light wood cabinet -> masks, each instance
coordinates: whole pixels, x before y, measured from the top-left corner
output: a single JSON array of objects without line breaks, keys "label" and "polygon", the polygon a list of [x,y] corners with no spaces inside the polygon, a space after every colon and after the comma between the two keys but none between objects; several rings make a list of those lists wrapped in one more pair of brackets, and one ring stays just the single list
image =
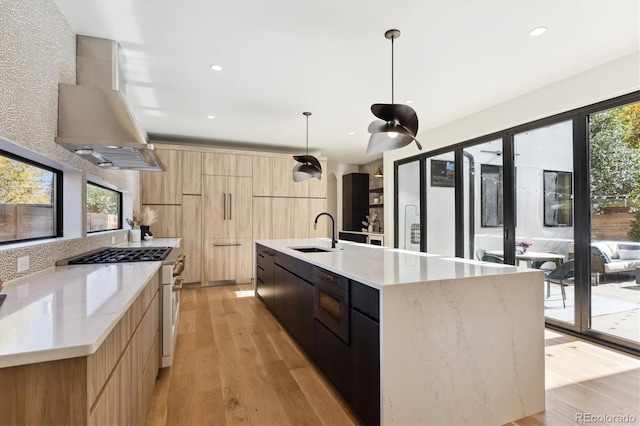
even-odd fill
[{"label": "light wood cabinet", "polygon": [[260,156],[253,156],[253,196],[271,196],[271,187],[272,183],[271,170],[271,164],[272,160],[270,157]]},{"label": "light wood cabinet", "polygon": [[272,198],[266,197],[254,197],[253,200],[253,236],[254,240],[268,239],[272,239]]},{"label": "light wood cabinet", "polygon": [[118,322],[95,353],[87,356],[24,365],[0,369],[0,382],[6,391],[0,399],[0,424],[144,424],[160,362],[160,271],[154,276]]},{"label": "light wood cabinet", "polygon": [[204,239],[203,281],[219,281],[234,280],[239,283],[251,282],[252,274],[252,238],[244,238],[236,240],[222,239]]},{"label": "light wood cabinet", "polygon": [[327,170],[327,161],[323,160],[320,160],[322,171],[321,179],[312,178],[307,181],[309,186],[309,197],[316,198],[326,198],[327,190],[328,173]]},{"label": "light wood cabinet", "polygon": [[309,221],[313,219],[309,217],[309,203],[307,198],[272,198],[272,231],[274,239],[291,238],[309,238]]},{"label": "light wood cabinet", "polygon": [[[331,237],[331,228],[333,225],[330,218],[325,216],[320,217],[317,224],[317,229],[314,229],[314,222],[315,218],[319,213],[327,211],[327,201],[323,198],[309,198],[309,238],[316,238]],[[336,239],[338,237],[336,229]]]},{"label": "light wood cabinet", "polygon": [[[147,206],[157,211],[157,222],[150,226],[150,231],[154,237],[161,238],[165,237],[169,238],[182,237],[183,207],[180,205],[143,205],[143,208]],[[182,203],[182,195],[180,203]]]},{"label": "light wood cabinet", "polygon": [[183,217],[182,226],[182,252],[185,256],[184,282],[189,283],[199,282],[202,280],[201,276],[201,261],[203,253],[202,248],[202,197],[198,195],[183,195],[182,208]]},{"label": "light wood cabinet", "polygon": [[201,188],[202,162],[202,152],[184,151],[182,154],[182,194],[199,195],[202,193]]},{"label": "light wood cabinet", "polygon": [[271,159],[271,196],[276,197],[308,197],[309,193],[309,184],[308,180],[300,182],[294,182],[292,178],[292,171],[295,165],[298,164],[292,157],[286,158],[277,158],[275,157]]},{"label": "light wood cabinet", "polygon": [[252,177],[252,170],[253,160],[251,155],[230,154],[205,152],[203,155],[203,164],[202,173],[206,175],[231,176],[235,176]]},{"label": "light wood cabinet", "polygon": [[202,228],[204,238],[213,239],[229,238],[233,239],[251,237],[252,231],[252,178],[203,175],[203,211],[207,213],[202,216]]},{"label": "light wood cabinet", "polygon": [[167,169],[165,172],[141,172],[140,178],[142,191],[141,196],[141,204],[180,204],[182,193],[182,160],[181,162],[182,151],[167,149],[156,149],[156,153]]}]

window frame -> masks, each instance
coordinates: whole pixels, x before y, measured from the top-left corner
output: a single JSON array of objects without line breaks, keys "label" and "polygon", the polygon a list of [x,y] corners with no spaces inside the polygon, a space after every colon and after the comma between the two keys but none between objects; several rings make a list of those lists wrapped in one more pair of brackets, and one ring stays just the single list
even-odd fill
[{"label": "window frame", "polygon": [[16,239],[0,241],[0,245],[4,245],[55,238],[59,238],[63,237],[63,172],[60,170],[18,155],[4,149],[0,149],[0,156],[32,166],[53,173],[53,193],[52,197],[53,207],[53,216],[54,232],[50,235],[34,237],[30,238]]},{"label": "window frame", "polygon": [[[99,188],[110,191],[115,192],[118,196],[118,202],[119,206],[118,213],[118,227],[109,229],[93,230],[86,229],[87,235],[96,233],[117,231],[123,229],[123,195],[122,191],[117,190],[98,183],[93,181],[87,180],[86,184],[85,193],[85,198],[87,193],[89,184]],[[87,216],[89,214],[88,203],[88,199],[86,199],[84,207],[85,211],[85,217],[84,219],[86,224]]]}]

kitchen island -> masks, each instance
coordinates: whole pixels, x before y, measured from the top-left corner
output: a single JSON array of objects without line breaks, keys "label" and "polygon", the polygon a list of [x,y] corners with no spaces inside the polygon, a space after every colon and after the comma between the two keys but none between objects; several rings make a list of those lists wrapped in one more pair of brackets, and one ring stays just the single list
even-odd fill
[{"label": "kitchen island", "polygon": [[[342,377],[350,372],[328,363],[324,355],[329,349],[333,364],[341,363],[352,353],[351,369],[359,369],[362,363],[379,368],[379,378],[370,374],[364,379],[374,377],[379,389],[378,411],[381,424],[504,424],[544,410],[544,345],[543,272],[509,266],[353,243],[340,242],[333,251],[329,239],[305,239],[301,240],[257,240],[258,286],[263,284],[261,278],[270,267],[265,261],[272,253],[275,265],[274,284],[275,306],[268,290],[263,300],[353,406],[363,389],[357,388],[362,379],[341,383]],[[287,306],[282,312],[277,300],[279,281],[285,281],[284,294],[301,294],[299,299],[284,298],[287,303],[298,300],[308,304],[308,292],[318,292],[312,283],[317,282],[318,272],[348,279],[351,292],[351,338],[330,351],[325,336],[335,336],[315,318],[315,326],[304,329],[309,305],[293,314]],[[366,352],[353,353],[362,341],[359,334],[363,328],[356,324],[373,324],[379,335],[365,342],[380,352],[360,363],[361,358],[369,358]],[[379,305],[379,319],[376,311],[353,306],[360,294],[368,293],[366,299],[372,300],[370,289],[376,292]],[[363,410],[371,410],[371,404],[361,409],[354,407],[362,418],[376,419]],[[304,252],[295,249],[311,247],[330,251]],[[369,322],[352,321],[364,314]],[[260,251],[268,255],[260,259]]]}]

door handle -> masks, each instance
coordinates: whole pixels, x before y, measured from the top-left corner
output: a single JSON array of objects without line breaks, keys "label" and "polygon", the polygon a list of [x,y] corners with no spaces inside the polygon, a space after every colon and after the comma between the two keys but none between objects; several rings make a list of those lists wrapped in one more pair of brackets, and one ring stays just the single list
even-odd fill
[{"label": "door handle", "polygon": [[226,193],[223,193],[223,220],[226,220]]},{"label": "door handle", "polygon": [[232,195],[230,192],[229,197],[229,220],[232,220]]}]

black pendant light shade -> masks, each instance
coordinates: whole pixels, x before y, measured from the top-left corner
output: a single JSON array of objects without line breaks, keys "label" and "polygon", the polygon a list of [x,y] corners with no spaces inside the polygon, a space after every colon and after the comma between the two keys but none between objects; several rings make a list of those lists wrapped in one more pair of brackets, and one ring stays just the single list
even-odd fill
[{"label": "black pendant light shade", "polygon": [[400,31],[393,29],[386,32],[384,36],[392,41],[392,104],[372,104],[371,109],[372,113],[380,119],[373,122],[369,125],[368,130],[371,134],[367,150],[367,155],[376,154],[385,151],[401,148],[415,141],[420,151],[423,147],[415,137],[418,131],[418,118],[416,113],[412,108],[407,105],[401,104],[394,104],[394,86],[393,79],[394,75],[393,62],[393,41],[400,36]]},{"label": "black pendant light shade", "polygon": [[321,179],[322,168],[318,159],[308,154],[308,119],[312,112],[303,112],[307,119],[307,134],[306,141],[307,151],[306,155],[296,155],[292,157],[299,163],[295,165],[292,171],[292,177],[295,182],[300,182],[312,178]]}]

